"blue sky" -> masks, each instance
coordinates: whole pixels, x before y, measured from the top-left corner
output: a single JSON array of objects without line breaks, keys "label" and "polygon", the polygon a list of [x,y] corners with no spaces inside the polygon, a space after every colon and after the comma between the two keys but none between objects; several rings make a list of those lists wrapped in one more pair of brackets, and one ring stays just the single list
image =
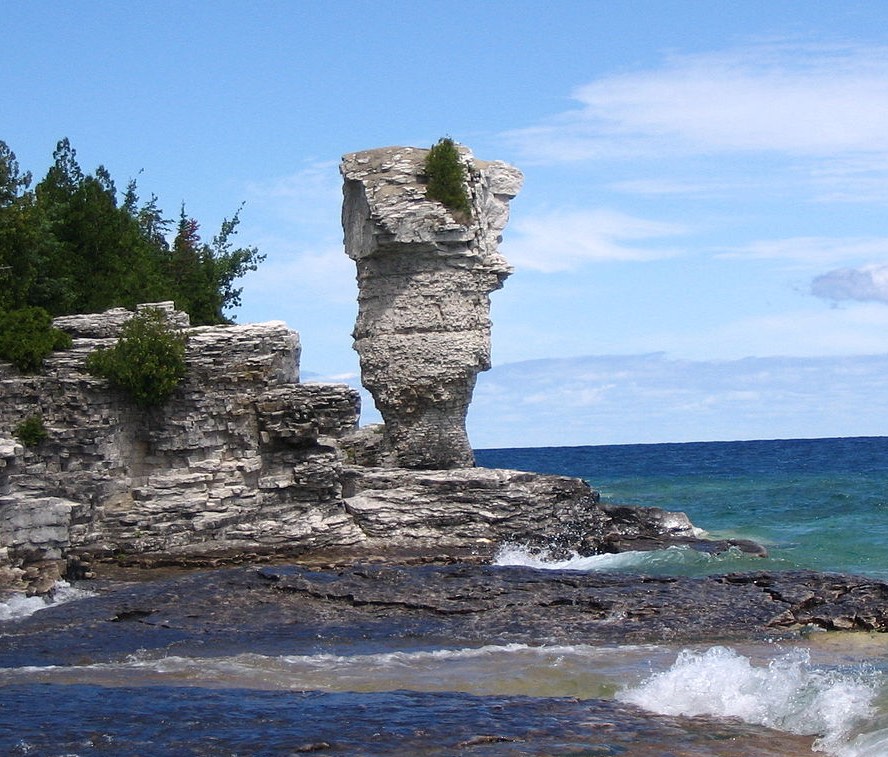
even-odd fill
[{"label": "blue sky", "polygon": [[25,168],[42,177],[58,138],[69,137],[85,171],[104,163],[121,188],[131,177],[174,218],[183,200],[208,237],[244,202],[239,241],[258,246],[269,258],[246,282],[238,321],[284,320],[303,336],[303,376],[354,380],[358,364],[349,339],[356,311],[353,263],[341,251],[339,158],[345,152],[392,144],[428,146],[447,133],[484,159],[506,159],[526,173],[501,249],[517,271],[493,297],[493,371],[481,375],[469,419],[470,438],[480,447],[884,434],[888,424],[888,401],[882,388],[888,347],[888,5],[880,2],[680,2],[482,2],[150,2],[141,5],[96,1],[13,3],[4,8],[5,39],[0,51],[0,134]]}]

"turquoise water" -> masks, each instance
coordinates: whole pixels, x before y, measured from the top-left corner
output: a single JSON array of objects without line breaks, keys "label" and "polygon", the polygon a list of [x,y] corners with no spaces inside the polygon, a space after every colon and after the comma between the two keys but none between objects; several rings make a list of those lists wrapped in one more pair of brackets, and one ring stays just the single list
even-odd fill
[{"label": "turquoise water", "polygon": [[[525,449],[477,450],[477,464],[487,467],[501,467],[582,477],[599,490],[604,502],[660,507],[686,512],[695,525],[716,537],[730,536],[753,539],[767,546],[771,558],[759,567],[772,569],[801,567],[829,571],[851,572],[888,579],[888,437],[601,446]],[[711,570],[735,569],[730,565],[715,562]],[[659,572],[685,572],[676,564]],[[739,558],[738,569],[749,563]]]},{"label": "turquoise water", "polygon": [[[69,664],[0,667],[0,753],[16,755],[288,755],[311,752],[334,755],[529,755],[580,754],[641,755],[680,754],[689,757],[826,754],[836,757],[885,757],[888,753],[888,634],[818,633],[725,646],[672,644],[599,646],[579,637],[566,645],[504,644],[496,638],[479,638],[477,645],[430,648],[425,638],[393,638],[390,649],[339,654],[318,637],[310,652],[300,646],[294,617],[294,634],[283,654],[277,636],[270,650],[260,634],[243,649],[207,649],[200,655],[182,656],[173,628],[168,647],[116,655],[98,629],[94,648]],[[542,569],[603,570],[687,574],[804,567],[888,578],[888,438],[841,439],[491,450],[477,451],[479,465],[579,476],[601,491],[603,501],[680,510],[713,536],[749,537],[768,545],[768,560],[729,553],[715,557],[688,549],[569,558],[555,563],[508,544],[497,559],[500,564],[533,564]],[[81,587],[60,586],[52,600],[21,597],[0,604],[0,640],[27,632],[26,615],[65,610],[57,604],[97,602],[87,581]],[[629,704],[641,708],[635,721],[612,716],[612,707]],[[653,714],[696,716],[654,728]],[[495,740],[500,729],[527,733],[516,742]],[[85,629],[66,624],[65,647]]]}]

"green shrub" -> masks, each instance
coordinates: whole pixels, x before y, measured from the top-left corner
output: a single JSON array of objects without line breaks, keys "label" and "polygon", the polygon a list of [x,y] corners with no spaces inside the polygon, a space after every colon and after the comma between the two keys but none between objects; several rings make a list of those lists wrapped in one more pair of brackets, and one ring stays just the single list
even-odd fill
[{"label": "green shrub", "polygon": [[31,447],[36,446],[46,438],[47,434],[43,419],[41,415],[31,415],[15,427],[14,434],[26,447]]},{"label": "green shrub", "polygon": [[164,313],[156,309],[145,309],[124,324],[120,338],[114,347],[97,349],[88,356],[86,366],[89,373],[108,379],[112,384],[126,391],[137,405],[144,407],[162,405],[178,385],[186,373],[185,352],[186,338],[183,333],[171,327]]},{"label": "green shrub", "polygon": [[39,307],[27,307],[0,314],[0,358],[11,362],[23,373],[36,373],[41,370],[44,358],[54,351],[71,347],[71,337],[62,331],[53,327],[51,317],[47,311]]},{"label": "green shrub", "polygon": [[425,163],[425,171],[427,182],[426,195],[431,199],[439,201],[446,207],[453,211],[457,220],[464,223],[471,219],[471,207],[466,184],[466,168],[461,158],[456,144],[449,136],[441,139],[429,150]]}]

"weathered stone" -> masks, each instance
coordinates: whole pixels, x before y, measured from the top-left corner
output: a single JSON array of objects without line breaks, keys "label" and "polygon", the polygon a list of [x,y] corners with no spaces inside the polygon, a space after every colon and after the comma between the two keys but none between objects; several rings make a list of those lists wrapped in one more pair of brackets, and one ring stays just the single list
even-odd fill
[{"label": "weathered stone", "polygon": [[[502,542],[516,542],[552,554],[574,551],[581,554],[699,543],[687,518],[652,508],[607,510],[582,480],[476,468],[441,470],[363,467],[385,459],[379,429],[357,429],[359,394],[348,386],[298,383],[299,338],[281,322],[187,329],[186,378],[161,408],[141,409],[108,383],[84,372],[89,351],[113,344],[114,337],[76,337],[71,349],[51,354],[41,375],[27,376],[0,362],[0,577],[17,585],[47,586],[67,558],[75,575],[86,575],[103,559],[142,565],[196,564],[271,555],[344,552],[397,559],[404,555],[433,554],[490,557]],[[30,449],[10,438],[18,422],[35,413],[43,418],[48,438]],[[122,318],[116,311],[77,320],[81,333],[110,333]],[[707,542],[701,549],[726,549],[728,544]]]},{"label": "weathered stone", "polygon": [[108,310],[101,314],[78,314],[54,318],[54,325],[73,337],[82,338],[115,338],[119,336],[123,327],[136,313],[149,308],[156,309],[164,312],[172,325],[177,328],[187,328],[191,325],[188,314],[181,311],[177,311],[172,301],[147,303],[137,306],[136,312],[123,308],[115,308]]},{"label": "weathered stone", "polygon": [[[357,391],[344,386],[298,384],[299,339],[283,322],[187,329],[187,377],[163,407],[140,410],[123,395],[83,370],[87,354],[97,347],[109,346],[131,313],[112,312],[55,321],[57,325],[105,338],[75,338],[72,349],[51,354],[42,375],[20,375],[10,366],[0,363],[0,461],[0,545],[6,549],[4,562],[11,567],[78,554],[216,552],[243,548],[245,537],[251,547],[304,549],[331,543],[348,544],[362,538],[359,529],[342,517],[339,452],[328,443],[356,427],[359,402]],[[35,414],[43,418],[48,437],[34,448],[25,448],[7,436],[22,419]],[[188,316],[172,314],[173,322],[184,323]],[[329,519],[329,529],[317,524]]]},{"label": "weathered stone", "polygon": [[601,511],[595,506],[590,488],[580,479],[483,468],[435,471],[351,467],[345,470],[343,491],[346,508],[371,541],[383,541],[390,546],[410,547],[433,540],[440,548],[491,545],[510,540],[525,542],[546,533],[546,542],[555,534],[573,531],[589,534],[601,532]]},{"label": "weathered stone", "polygon": [[385,422],[385,436],[393,458],[389,462],[402,467],[426,469],[469,467],[475,462],[465,429],[465,418],[478,372],[490,368],[489,293],[500,287],[512,270],[497,248],[508,217],[508,203],[521,188],[522,176],[518,169],[501,162],[489,163],[477,160],[462,147],[472,208],[471,220],[464,224],[440,203],[425,197],[424,162],[427,150],[405,147],[393,147],[348,154],[343,159],[340,169],[345,181],[342,217],[346,252],[356,262],[359,291],[359,310],[353,335],[360,358],[363,382],[373,396]]},{"label": "weathered stone", "polygon": [[569,477],[486,468],[418,471],[394,468],[367,468],[355,466],[343,468],[344,507],[367,538],[364,547],[412,551],[430,543],[448,551],[472,549],[477,556],[491,557],[500,544],[514,543],[554,558],[576,554],[585,555],[686,546],[706,552],[722,552],[734,547],[761,556],[766,554],[761,546],[741,540],[705,540],[684,513],[667,511],[656,507],[631,507],[600,504],[598,494],[582,480]]}]

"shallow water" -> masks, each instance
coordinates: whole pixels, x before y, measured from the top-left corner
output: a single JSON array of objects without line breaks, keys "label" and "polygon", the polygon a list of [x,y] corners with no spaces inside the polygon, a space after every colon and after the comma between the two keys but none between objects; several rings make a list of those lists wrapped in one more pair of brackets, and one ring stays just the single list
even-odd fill
[{"label": "shallow water", "polygon": [[[214,638],[178,654],[173,628],[167,645],[126,652],[88,646],[91,637],[79,640],[73,664],[0,668],[0,752],[19,755],[165,754],[188,755],[324,754],[645,755],[793,755],[820,753],[858,757],[888,755],[888,635],[813,633],[799,640],[720,645],[590,645],[580,639],[565,645],[504,644],[494,638],[453,648],[444,640],[405,636],[369,647],[354,628],[349,644],[298,641],[294,639],[233,636],[227,645]],[[734,551],[715,556],[685,549],[550,561],[512,545],[500,551],[497,562],[554,570],[630,571],[659,575],[698,575],[756,569],[811,567],[888,577],[888,524],[884,504],[888,486],[888,439],[485,451],[477,455],[483,464],[584,476],[610,501],[681,509],[709,533],[766,541],[772,556],[766,561]],[[50,602],[17,598],[0,606],[0,636],[18,633],[28,612],[42,613],[60,602],[97,603],[101,600],[65,585]],[[122,629],[140,640],[138,618]],[[68,643],[75,644],[79,628],[72,622]]]}]

